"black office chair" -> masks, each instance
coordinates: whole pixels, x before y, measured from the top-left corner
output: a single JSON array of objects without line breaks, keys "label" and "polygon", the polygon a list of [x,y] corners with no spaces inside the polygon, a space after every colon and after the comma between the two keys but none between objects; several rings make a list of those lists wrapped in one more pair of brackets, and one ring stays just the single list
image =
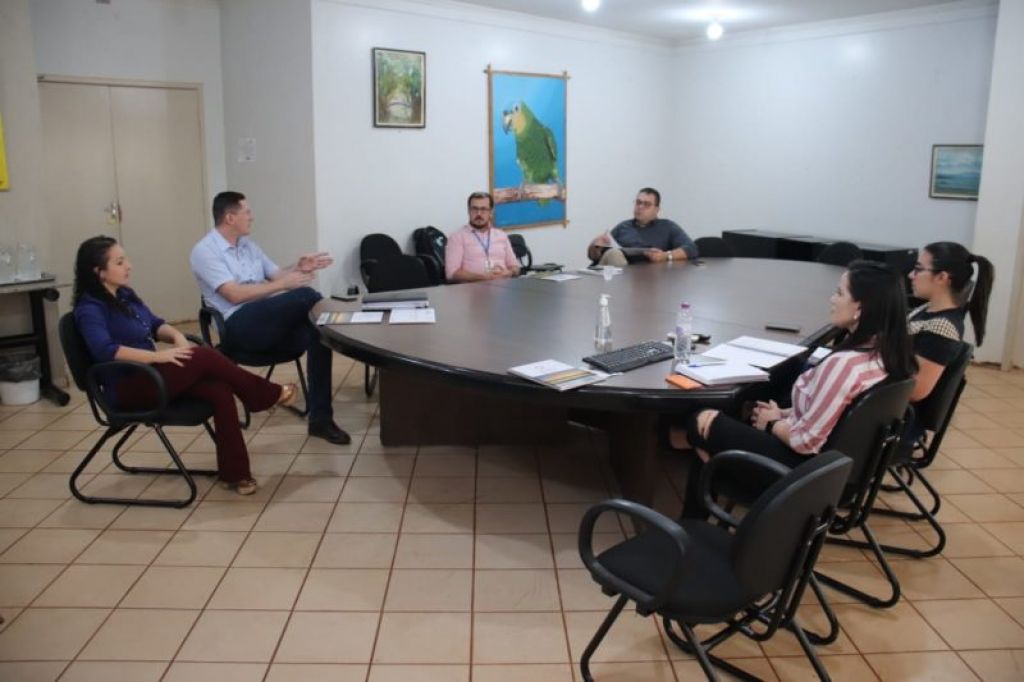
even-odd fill
[{"label": "black office chair", "polygon": [[[367,292],[372,293],[410,289],[423,288],[432,286],[432,281],[422,260],[415,256],[399,254],[382,257],[374,267],[367,283]],[[378,372],[376,367],[372,368],[369,364],[364,364],[364,392],[367,397],[373,396],[378,379]]]},{"label": "black office chair", "polygon": [[[300,360],[306,352],[306,348],[291,348],[262,352],[245,351],[225,346],[223,342],[226,332],[226,320],[220,312],[201,299],[199,319],[201,337],[204,344],[216,349],[238,365],[259,368],[266,368],[265,378],[269,380],[278,364],[295,363],[305,408],[301,410],[291,405],[283,406],[300,417],[307,417],[309,407],[307,379]],[[251,425],[251,415],[247,407],[243,406],[244,416],[241,428],[246,429]]]},{"label": "black office chair", "polygon": [[[973,354],[973,346],[962,342],[959,352],[945,369],[929,396],[911,408],[911,416],[907,419],[923,431],[915,440],[902,439],[896,449],[888,470],[897,485],[885,485],[882,489],[891,492],[903,492],[918,511],[905,511],[875,507],[873,513],[927,522],[936,535],[936,542],[925,550],[881,544],[884,551],[919,558],[926,558],[940,554],[946,544],[946,534],[936,517],[941,505],[941,497],[923,472],[935,459],[966,384],[966,372]],[[911,488],[915,480],[919,480],[932,499],[927,507]],[[927,431],[933,434],[929,439]]]},{"label": "black office chair", "polygon": [[862,258],[863,254],[860,248],[851,242],[841,241],[831,244],[821,251],[817,258],[817,262],[828,264],[837,265],[845,267],[852,261]]},{"label": "black office chair", "polygon": [[387,234],[375,233],[363,237],[360,243],[360,271],[364,284],[368,286],[370,277],[374,268],[384,258],[402,254],[401,248],[395,240]]},{"label": "black office chair", "polygon": [[432,226],[424,226],[413,231],[413,242],[415,253],[423,262],[433,285],[446,283],[445,266],[445,255],[447,239],[444,233]]},{"label": "black office chair", "polygon": [[[914,378],[899,381],[883,381],[860,394],[844,412],[822,450],[842,452],[852,460],[851,473],[839,501],[839,511],[830,527],[827,542],[847,546],[855,546],[871,550],[889,582],[890,594],[886,597],[876,597],[818,571],[811,585],[829,622],[829,631],[824,635],[808,632],[811,641],[817,644],[828,644],[835,641],[839,632],[838,622],[818,581],[876,608],[888,608],[898,603],[901,592],[900,585],[868,523],[870,514],[888,468],[888,464],[902,434],[903,423]],[[747,476],[743,479],[721,480],[716,489],[734,502],[747,506],[760,490],[750,483],[757,480]],[[867,542],[851,540],[841,536],[859,529]]]},{"label": "black office chair", "polygon": [[533,262],[532,254],[526,244],[525,239],[521,234],[508,234],[510,244],[516,257],[519,262],[522,272],[526,272],[532,268]]},{"label": "black office chair", "polygon": [[[717,679],[713,665],[743,679],[758,679],[709,652],[737,632],[758,642],[770,639],[781,626],[793,632],[821,680],[829,680],[828,674],[795,617],[852,465],[849,459],[837,452],[823,453],[792,470],[767,458],[736,450],[717,454],[704,469],[701,481],[702,500],[720,525],[696,520],[674,521],[653,510],[625,500],[610,500],[594,506],[584,515],[579,532],[579,551],[584,564],[606,595],[619,597],[581,656],[580,667],[584,681],[593,682],[588,662],[627,603],[632,599],[640,616],[660,615],[669,638],[686,653],[696,656],[709,681]],[[750,474],[775,481],[758,497],[741,521],[734,518],[713,500],[714,481],[721,474],[743,479]],[[593,549],[593,531],[599,516],[612,510],[640,522],[645,530],[595,556]],[[692,629],[696,624],[724,623],[725,627],[701,642]]]},{"label": "black office chair", "polygon": [[[152,366],[140,363],[123,361],[94,363],[78,330],[72,313],[67,313],[59,320],[59,339],[76,387],[85,392],[94,417],[106,430],[77,466],[69,479],[69,487],[73,495],[81,501],[92,504],[101,503],[180,508],[190,505],[198,495],[193,475],[217,476],[217,470],[188,469],[163,430],[165,426],[203,426],[212,439],[215,435],[208,421],[213,415],[213,407],[208,402],[189,398],[169,400],[163,378]],[[120,434],[111,454],[113,462],[120,470],[129,473],[181,475],[190,493],[182,499],[122,498],[86,495],[78,487],[77,480],[107,440]],[[147,410],[123,410],[110,402],[108,390],[102,384],[103,378],[118,375],[141,374],[147,376],[157,389],[158,401],[154,408]],[[169,455],[175,467],[139,467],[126,465],[121,459],[120,450],[140,424],[152,428],[157,434]]]},{"label": "black office chair", "polygon": [[695,240],[695,244],[700,258],[713,258],[734,257],[735,253],[731,246],[721,237],[710,236],[706,237],[701,237]]}]

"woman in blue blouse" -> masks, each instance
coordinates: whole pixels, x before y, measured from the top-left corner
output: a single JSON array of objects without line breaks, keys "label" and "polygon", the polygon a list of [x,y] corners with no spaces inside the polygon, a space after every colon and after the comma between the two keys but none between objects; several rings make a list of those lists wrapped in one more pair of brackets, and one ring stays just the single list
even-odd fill
[{"label": "woman in blue blouse", "polygon": [[[76,324],[95,363],[116,360],[150,364],[162,375],[169,397],[187,396],[207,401],[213,406],[217,462],[221,483],[243,495],[253,494],[258,487],[251,474],[247,450],[240,429],[235,399],[236,395],[251,412],[263,411],[279,404],[291,404],[298,393],[295,384],[281,386],[242,369],[215,350],[191,345],[182,333],[154,314],[128,286],[132,268],[122,247],[113,238],[99,236],[87,240],[80,245],[76,258],[73,302]],[[157,394],[152,382],[143,376],[133,374],[113,382],[118,404],[125,407],[145,407],[155,403]],[[156,349],[155,340],[173,344],[170,348]]]}]

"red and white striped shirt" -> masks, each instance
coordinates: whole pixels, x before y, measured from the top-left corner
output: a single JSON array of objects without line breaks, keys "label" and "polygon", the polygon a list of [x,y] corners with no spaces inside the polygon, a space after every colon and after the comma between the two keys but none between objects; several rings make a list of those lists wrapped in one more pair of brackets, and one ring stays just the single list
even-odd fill
[{"label": "red and white striped shirt", "polygon": [[792,411],[785,419],[790,428],[790,447],[797,452],[804,454],[816,454],[825,443],[846,407],[861,393],[886,378],[887,374],[880,358],[876,353],[852,350],[833,352],[816,366],[798,377],[792,389]]}]

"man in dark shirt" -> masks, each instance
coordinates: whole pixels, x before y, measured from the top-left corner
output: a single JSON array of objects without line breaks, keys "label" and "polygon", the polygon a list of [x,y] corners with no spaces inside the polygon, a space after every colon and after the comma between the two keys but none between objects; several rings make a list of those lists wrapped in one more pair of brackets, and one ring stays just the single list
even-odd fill
[{"label": "man in dark shirt", "polygon": [[593,261],[603,265],[623,266],[635,262],[647,262],[680,261],[699,257],[694,243],[680,226],[670,220],[659,218],[660,204],[660,193],[654,188],[644,188],[639,191],[635,202],[633,219],[621,222],[616,227],[594,239],[588,247],[588,256]]}]

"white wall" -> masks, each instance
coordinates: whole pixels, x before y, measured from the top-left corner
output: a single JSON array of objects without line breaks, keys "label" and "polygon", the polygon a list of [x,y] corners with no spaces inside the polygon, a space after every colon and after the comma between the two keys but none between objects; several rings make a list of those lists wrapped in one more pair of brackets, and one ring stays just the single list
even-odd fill
[{"label": "white wall", "polygon": [[[313,0],[313,71],[316,144],[317,218],[320,248],[328,249],[341,261],[324,283],[337,291],[358,280],[358,246],[361,236],[373,232],[388,233],[405,246],[414,228],[431,224],[449,233],[466,222],[465,199],[471,191],[488,187],[487,68],[546,73],[569,72],[567,146],[568,227],[543,227],[523,232],[536,260],[583,264],[585,246],[593,236],[631,214],[634,192],[644,184],[666,188],[672,159],[665,150],[664,135],[670,128],[668,112],[670,51],[655,41],[642,41],[609,32],[447,2],[424,3],[383,0],[373,3]],[[371,49],[376,46],[427,52],[427,124],[424,130],[375,129],[372,125]],[[667,191],[663,212],[670,218],[683,203]]]},{"label": "white wall", "polygon": [[224,145],[224,115],[221,80],[220,39],[220,10],[218,0],[134,0],[106,5],[78,0],[36,0],[31,3],[36,69],[39,74],[110,79],[201,84],[203,101],[207,191],[208,196],[223,187],[225,180]]},{"label": "white wall", "polygon": [[[0,3],[0,112],[3,118],[6,159],[11,189],[0,192],[0,243],[11,244],[21,241],[33,243],[42,262],[47,262],[50,243],[48,226],[43,203],[42,164],[42,145],[39,96],[36,83],[30,19],[29,0],[11,0]],[[31,327],[27,296],[1,296],[0,301],[0,336],[27,332]]]},{"label": "white wall", "polygon": [[1024,332],[1021,328],[1024,318],[1021,276],[1024,265],[1024,139],[1021,123],[1024,119],[1024,20],[1024,0],[1005,0],[1000,6],[985,140],[986,148],[973,249],[990,257],[996,269],[996,279],[988,316],[986,343],[977,354],[980,359],[1024,366]]},{"label": "white wall", "polygon": [[[227,184],[217,190],[232,189],[246,194],[256,217],[254,236],[267,253],[281,265],[294,262],[298,253],[312,250],[317,246],[314,167],[310,0],[222,0],[222,57],[223,61],[227,163]],[[241,138],[255,139],[255,159],[250,162],[239,162],[238,143]]]},{"label": "white wall", "polygon": [[983,141],[996,17],[994,7],[958,4],[724,38],[721,42],[680,47],[671,83],[675,95],[673,121],[667,131],[676,173],[674,184],[685,210],[683,223],[695,235],[719,234],[723,229],[758,227],[912,247],[943,238],[971,244],[976,203],[928,198],[931,146],[937,143],[979,143]]}]

